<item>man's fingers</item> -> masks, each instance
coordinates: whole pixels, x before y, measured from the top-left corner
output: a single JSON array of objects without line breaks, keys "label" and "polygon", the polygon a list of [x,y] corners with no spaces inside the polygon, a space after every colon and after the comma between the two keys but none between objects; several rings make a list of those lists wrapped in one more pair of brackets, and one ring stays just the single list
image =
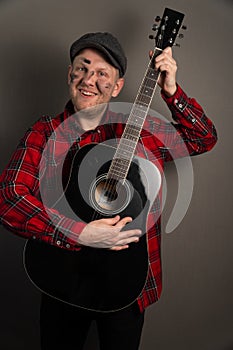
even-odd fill
[{"label": "man's fingers", "polygon": [[125,245],[123,246],[115,246],[111,248],[110,249],[110,250],[117,251],[123,250],[129,248],[129,245]]},{"label": "man's fingers", "polygon": [[172,48],[169,46],[167,47],[162,51],[170,55],[172,55]]},{"label": "man's fingers", "polygon": [[130,217],[126,217],[117,222],[115,226],[117,227],[121,227],[121,228],[125,226],[127,223],[132,222],[132,218]]},{"label": "man's fingers", "polygon": [[134,237],[131,237],[124,239],[119,240],[116,245],[111,248],[111,250],[119,251],[120,250],[126,249],[128,248],[130,243],[137,243],[139,241],[139,237],[138,237],[132,236]]},{"label": "man's fingers", "polygon": [[123,239],[118,242],[118,245],[122,246],[127,245],[131,243],[137,243],[139,241],[139,237],[131,237],[127,239]]},{"label": "man's fingers", "polygon": [[105,231],[107,225],[108,226],[114,226],[119,222],[120,218],[120,216],[118,215],[114,216],[116,217],[110,218],[105,218],[93,221],[91,223],[92,226],[95,226],[99,228],[103,228]]},{"label": "man's fingers", "polygon": [[136,236],[125,239],[119,240],[116,245],[111,248],[111,250],[119,251],[120,250],[126,249],[128,248],[130,243],[137,243],[139,241],[139,237],[134,237]]},{"label": "man's fingers", "polygon": [[116,216],[112,218],[106,218],[101,220],[105,221],[106,224],[111,225],[115,225],[119,222],[120,218],[119,214],[118,216],[117,214]]},{"label": "man's fingers", "polygon": [[115,246],[122,246],[127,245],[134,242],[138,242],[140,237],[141,237],[143,231],[136,229],[134,230],[123,231],[119,232],[117,240],[114,245]]}]

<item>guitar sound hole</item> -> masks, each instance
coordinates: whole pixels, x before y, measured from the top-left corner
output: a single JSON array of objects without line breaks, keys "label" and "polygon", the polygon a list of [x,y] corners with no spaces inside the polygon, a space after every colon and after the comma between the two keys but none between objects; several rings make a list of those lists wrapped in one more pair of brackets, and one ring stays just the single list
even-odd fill
[{"label": "guitar sound hole", "polygon": [[118,196],[116,191],[112,190],[105,190],[104,195],[104,197],[106,201],[111,201],[109,202],[116,200]]},{"label": "guitar sound hole", "polygon": [[118,195],[117,190],[117,182],[114,180],[108,179],[102,181],[97,184],[95,194],[95,199],[97,203],[101,206],[101,203],[111,202],[117,200]]},{"label": "guitar sound hole", "polygon": [[103,215],[107,215],[110,216],[119,213],[125,209],[130,202],[132,195],[132,189],[127,181],[121,182],[123,181],[117,181],[113,179],[107,179],[105,175],[101,175],[100,177],[96,179],[92,185],[90,191],[90,201],[94,209]]}]

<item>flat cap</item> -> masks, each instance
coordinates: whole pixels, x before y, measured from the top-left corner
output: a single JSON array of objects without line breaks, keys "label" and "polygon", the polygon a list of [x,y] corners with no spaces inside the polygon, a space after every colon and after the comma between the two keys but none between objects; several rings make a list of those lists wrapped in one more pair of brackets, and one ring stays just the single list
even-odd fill
[{"label": "flat cap", "polygon": [[106,58],[109,63],[113,66],[119,70],[120,77],[124,76],[127,66],[127,59],[123,50],[120,44],[116,38],[110,33],[106,32],[98,32],[94,33],[88,33],[82,36],[73,43],[70,48],[70,58],[72,63],[74,59],[80,51],[86,48],[94,48],[100,51]]}]

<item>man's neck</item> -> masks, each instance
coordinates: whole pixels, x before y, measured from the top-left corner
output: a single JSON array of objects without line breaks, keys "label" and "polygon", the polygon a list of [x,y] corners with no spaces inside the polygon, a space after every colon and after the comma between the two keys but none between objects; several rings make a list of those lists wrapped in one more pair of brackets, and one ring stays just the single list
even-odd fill
[{"label": "man's neck", "polygon": [[77,112],[78,118],[78,122],[82,130],[86,131],[90,130],[94,130],[99,124],[100,126],[101,121],[106,110],[107,105],[99,105],[86,109]]}]

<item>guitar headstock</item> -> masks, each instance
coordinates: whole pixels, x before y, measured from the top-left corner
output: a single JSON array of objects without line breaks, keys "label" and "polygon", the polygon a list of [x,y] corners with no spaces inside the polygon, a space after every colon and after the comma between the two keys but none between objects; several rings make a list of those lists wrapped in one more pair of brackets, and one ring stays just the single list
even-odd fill
[{"label": "guitar headstock", "polygon": [[[162,18],[161,19],[158,15],[155,19],[155,23],[152,28],[152,30],[157,31],[157,32],[156,36],[150,36],[151,39],[155,39],[155,47],[161,50],[165,49],[166,47],[176,45],[175,42],[177,36],[181,27],[183,21],[184,15],[184,14],[174,10],[167,8],[165,8],[164,13]],[[179,34],[179,37],[182,38],[183,34]],[[182,29],[186,29],[185,25],[184,27],[183,25]]]}]

